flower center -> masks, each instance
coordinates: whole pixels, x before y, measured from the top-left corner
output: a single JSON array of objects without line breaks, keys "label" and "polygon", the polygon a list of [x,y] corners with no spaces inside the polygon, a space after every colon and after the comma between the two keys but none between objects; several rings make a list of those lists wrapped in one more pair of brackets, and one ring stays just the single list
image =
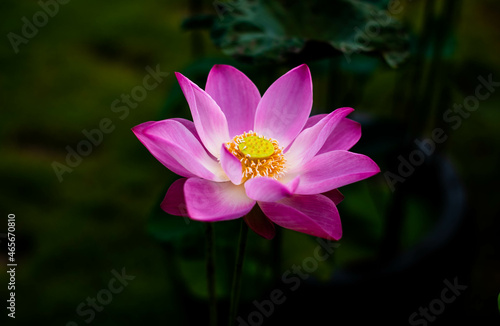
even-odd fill
[{"label": "flower center", "polygon": [[271,141],[264,138],[260,138],[257,136],[252,135],[250,136],[244,137],[242,141],[238,145],[240,152],[245,155],[245,156],[249,154],[250,158],[266,158],[270,156],[274,153],[274,146]]},{"label": "flower center", "polygon": [[277,141],[270,138],[266,138],[252,131],[250,131],[234,137],[232,141],[226,144],[229,151],[239,159],[242,165],[243,182],[251,178],[259,176],[264,176],[277,179],[284,175],[285,171],[286,160]]}]

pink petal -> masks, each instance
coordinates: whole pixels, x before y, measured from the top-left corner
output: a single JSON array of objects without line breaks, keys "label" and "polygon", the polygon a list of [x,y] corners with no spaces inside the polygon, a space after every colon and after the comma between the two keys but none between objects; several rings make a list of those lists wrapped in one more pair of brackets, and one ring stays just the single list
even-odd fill
[{"label": "pink petal", "polygon": [[256,109],[261,97],[257,88],[247,76],[232,66],[224,65],[214,65],[209,74],[207,81],[205,90],[215,101],[224,113],[227,119],[230,138],[253,129],[254,118]]},{"label": "pink petal", "polygon": [[184,191],[183,189],[185,182],[189,179],[185,178],[181,178],[173,182],[169,188],[160,206],[163,210],[169,214],[179,216],[188,216],[187,211],[184,195]]},{"label": "pink petal", "polygon": [[181,118],[173,118],[169,120],[173,120],[176,121],[180,123],[193,134],[198,141],[202,144],[202,142],[196,130],[196,128],[193,122],[189,120]]},{"label": "pink petal", "polygon": [[218,163],[218,162],[211,158],[203,147],[191,132],[178,121],[168,119],[153,123],[149,123],[145,126],[140,125],[132,129],[140,140],[157,159],[174,172],[189,172],[179,175],[188,176],[198,176],[207,179],[217,181],[227,181],[227,177]]},{"label": "pink petal", "polygon": [[143,123],[132,128],[132,130],[136,136],[141,142],[153,155],[157,160],[170,170],[175,173],[182,176],[187,177],[191,177],[196,175],[186,169],[163,148],[160,144],[153,141],[149,138],[143,135],[143,130],[147,127],[157,122],[155,121],[151,121]]},{"label": "pink petal", "polygon": [[327,239],[339,240],[342,235],[342,230],[341,223],[338,211],[334,203],[329,199],[322,195],[295,195],[292,197],[283,199],[277,202],[259,202],[259,205],[266,216],[273,222],[285,228]]},{"label": "pink petal", "polygon": [[193,122],[189,120],[181,118],[171,118],[170,120],[178,121],[179,122],[185,126],[195,137],[205,149],[208,155],[213,159],[217,160],[217,158],[209,153],[206,149],[198,134],[195,126]]},{"label": "pink petal", "polygon": [[243,174],[242,171],[242,164],[240,160],[236,157],[228,150],[224,144],[221,147],[221,151],[220,162],[224,171],[233,184],[237,185],[241,184]]},{"label": "pink petal", "polygon": [[277,140],[280,146],[286,148],[295,138],[303,128],[311,111],[312,105],[312,84],[310,72],[308,66],[304,64],[291,70],[274,82],[265,93],[258,105],[255,117],[255,125],[254,130],[258,133],[266,137],[270,137]]},{"label": "pink petal", "polygon": [[331,113],[311,127],[302,131],[294,141],[286,153],[285,153],[288,164],[287,165],[289,170],[293,170],[294,168],[299,167],[314,157],[323,146],[330,135],[335,128],[347,115],[354,110],[351,108],[340,108]]},{"label": "pink petal", "polygon": [[301,179],[300,183],[296,191],[297,194],[314,194],[326,192],[339,187],[367,178],[381,171],[376,163],[367,156],[342,150],[338,151],[333,151],[318,155],[303,166],[301,172],[299,172]]},{"label": "pink petal", "polygon": [[218,157],[220,153],[220,148],[221,144],[230,140],[226,118],[224,114],[214,100],[204,91],[180,73],[176,73],[177,78],[183,92],[190,107],[194,122],[197,132],[206,148],[213,156]]},{"label": "pink petal", "polygon": [[310,116],[308,119],[303,129],[306,129],[311,127],[318,123],[321,120],[327,116],[329,114],[316,114],[318,115]]},{"label": "pink petal", "polygon": [[284,198],[292,196],[296,189],[299,183],[299,177],[295,178],[288,183],[284,184],[274,179],[266,177],[257,177],[249,180],[245,182],[245,188],[247,196],[255,200],[259,201],[270,202],[274,202]]},{"label": "pink petal", "polygon": [[274,224],[266,217],[257,204],[246,216],[245,214],[244,220],[251,229],[256,233],[264,238],[269,240],[274,238],[276,232]]},{"label": "pink petal", "polygon": [[[361,126],[358,122],[345,118],[335,127],[335,128],[330,135],[321,149],[318,153],[319,154],[334,150],[348,150],[358,142],[361,136]],[[321,120],[327,116],[327,114],[318,114],[309,118],[304,127],[304,129],[310,128],[316,124]]]},{"label": "pink petal", "polygon": [[321,149],[317,154],[320,154],[335,150],[348,150],[352,148],[359,140],[361,136],[361,126],[358,122],[345,118],[337,125],[328,138]]},{"label": "pink petal", "polygon": [[235,219],[245,215],[255,206],[255,201],[247,197],[243,185],[237,186],[230,182],[214,182],[198,178],[189,178],[184,185],[184,192],[187,209],[189,217],[193,219],[208,222]]},{"label": "pink petal", "polygon": [[344,196],[338,189],[334,189],[327,192],[321,194],[327,197],[334,202],[335,205],[337,205],[344,200]]}]

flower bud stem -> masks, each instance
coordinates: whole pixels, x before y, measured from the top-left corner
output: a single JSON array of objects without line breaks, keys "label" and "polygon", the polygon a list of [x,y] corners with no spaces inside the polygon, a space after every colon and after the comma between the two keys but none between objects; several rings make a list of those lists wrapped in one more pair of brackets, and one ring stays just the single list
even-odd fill
[{"label": "flower bud stem", "polygon": [[206,225],[206,237],[207,259],[206,263],[207,281],[209,300],[209,326],[217,326],[217,315],[216,292],[215,267],[215,246],[213,224],[209,222]]},{"label": "flower bud stem", "polygon": [[240,294],[241,286],[241,281],[242,269],[244,260],[245,250],[247,241],[248,227],[246,223],[242,217],[241,222],[238,249],[237,253],[232,285],[230,304],[229,317],[229,326],[233,326],[236,320]]}]

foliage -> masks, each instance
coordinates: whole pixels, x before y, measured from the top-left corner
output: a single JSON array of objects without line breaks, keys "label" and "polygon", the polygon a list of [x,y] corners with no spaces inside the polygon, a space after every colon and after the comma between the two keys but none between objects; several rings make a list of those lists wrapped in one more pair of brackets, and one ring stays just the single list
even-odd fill
[{"label": "foliage", "polygon": [[323,0],[305,1],[276,1],[268,2],[256,0],[236,0],[228,2],[214,1],[218,16],[194,16],[186,20],[183,25],[185,29],[205,28],[210,26],[212,41],[225,53],[245,62],[262,63],[291,61],[304,61],[341,55],[348,58],[354,53],[360,53],[383,56],[389,66],[396,67],[408,57],[408,38],[399,22],[390,16],[387,10],[382,9],[385,1],[368,2],[348,0],[327,1]]}]

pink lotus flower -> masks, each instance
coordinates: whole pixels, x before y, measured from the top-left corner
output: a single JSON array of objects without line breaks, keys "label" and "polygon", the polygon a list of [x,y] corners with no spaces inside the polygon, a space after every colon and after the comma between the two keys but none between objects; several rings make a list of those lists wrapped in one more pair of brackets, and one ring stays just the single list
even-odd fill
[{"label": "pink lotus flower", "polygon": [[[304,64],[291,70],[273,83],[262,97],[256,87],[243,73],[231,66],[215,65],[209,75],[204,91],[180,73],[176,73],[177,79],[190,107],[194,122],[178,118],[142,123],[132,129],[136,136],[160,162],[173,172],[184,177],[174,182],[169,189],[160,207],[169,214],[188,217],[195,220],[210,222],[235,219],[245,216],[246,223],[258,234],[269,239],[275,235],[274,223],[286,228],[323,238],[339,240],[342,235],[340,217],[336,205],[344,198],[337,188],[369,177],[379,172],[379,168],[369,157],[347,151],[361,138],[360,124],[346,118],[353,108],[340,108],[331,113],[309,117],[312,106],[312,83],[309,68]],[[256,204],[265,215],[250,213]]]}]

